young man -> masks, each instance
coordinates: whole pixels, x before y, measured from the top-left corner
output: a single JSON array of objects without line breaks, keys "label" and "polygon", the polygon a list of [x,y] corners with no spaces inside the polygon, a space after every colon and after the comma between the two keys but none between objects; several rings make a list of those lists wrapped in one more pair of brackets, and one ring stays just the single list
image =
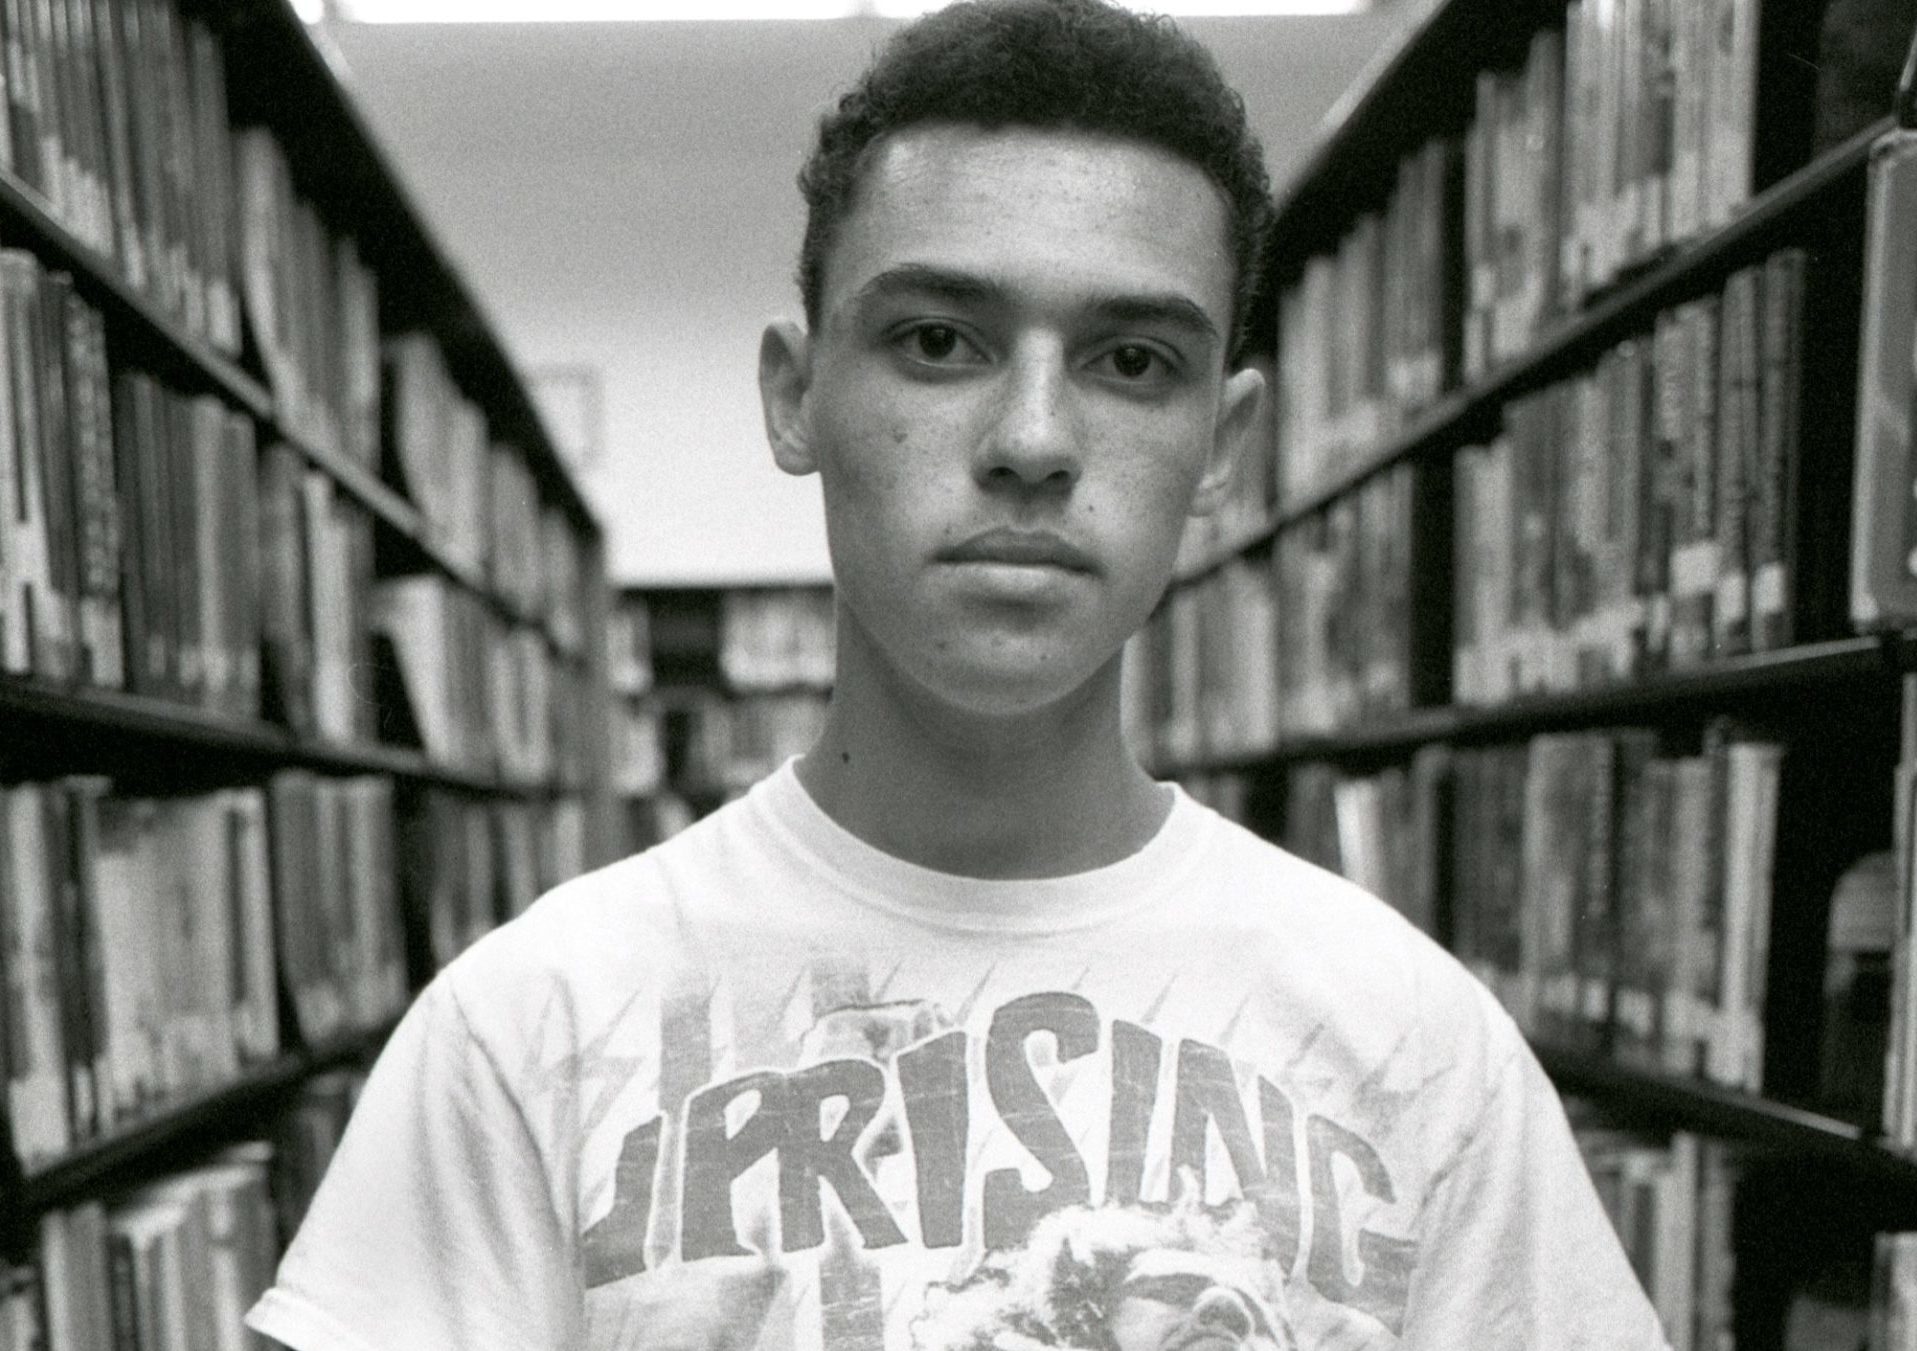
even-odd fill
[{"label": "young man", "polygon": [[1119,733],[1119,650],[1162,594],[1185,518],[1217,506],[1263,401],[1260,377],[1233,360],[1269,210],[1259,150],[1208,56],[1173,29],[1088,0],[989,0],[946,10],[902,32],[832,115],[802,179],[811,213],[801,271],[807,324],[771,328],[760,357],[769,436],[780,467],[822,477],[839,603],[839,673],[828,729],[808,755],[666,845],[566,886],[458,960],[421,997],[376,1068],[337,1160],[253,1325],[302,1351],[482,1351],[491,1348],[897,1351],[1656,1348],[1664,1343],[1580,1166],[1556,1098],[1507,1018],[1461,968],[1375,899],[1232,826],[1139,769]]}]

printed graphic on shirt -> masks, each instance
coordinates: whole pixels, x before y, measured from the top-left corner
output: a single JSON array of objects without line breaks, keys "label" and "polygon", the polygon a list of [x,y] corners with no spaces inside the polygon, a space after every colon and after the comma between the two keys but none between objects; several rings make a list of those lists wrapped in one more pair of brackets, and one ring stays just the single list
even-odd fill
[{"label": "printed graphic on shirt", "polygon": [[586,1179],[584,1250],[593,1347],[680,1351],[1236,1351],[1334,1351],[1395,1345],[1415,1259],[1408,1198],[1371,1140],[1302,1106],[1282,1066],[1260,1067],[1230,1053],[1236,1016],[1221,1021],[1210,1040],[1158,1025],[1160,998],[1122,1017],[1075,990],[1042,989],[998,999],[991,974],[955,1006],[895,995],[850,961],[812,960],[786,985],[682,990],[657,1005],[657,1089],[652,1112],[625,1129],[609,1179]]}]

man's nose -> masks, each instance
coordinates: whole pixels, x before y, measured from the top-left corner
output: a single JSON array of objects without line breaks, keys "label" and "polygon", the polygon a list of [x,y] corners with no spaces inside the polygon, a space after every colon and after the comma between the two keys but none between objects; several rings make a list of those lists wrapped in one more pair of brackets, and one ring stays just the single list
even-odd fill
[{"label": "man's nose", "polygon": [[998,402],[978,450],[978,477],[986,486],[1015,484],[1025,488],[1065,489],[1077,480],[1081,468],[1079,431],[1065,355],[1057,344],[1033,339],[1016,347],[997,390]]}]

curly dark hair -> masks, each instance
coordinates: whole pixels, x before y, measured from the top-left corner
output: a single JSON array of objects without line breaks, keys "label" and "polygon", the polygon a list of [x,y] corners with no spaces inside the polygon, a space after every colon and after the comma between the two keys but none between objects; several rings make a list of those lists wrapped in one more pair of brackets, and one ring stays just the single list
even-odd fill
[{"label": "curly dark hair", "polygon": [[825,259],[853,201],[871,149],[887,135],[916,124],[937,122],[1079,130],[1155,144],[1200,167],[1225,194],[1230,210],[1230,235],[1236,270],[1232,357],[1240,352],[1273,212],[1262,146],[1248,125],[1241,97],[1226,84],[1211,53],[1165,17],[1135,14],[1103,0],[963,0],[906,26],[889,40],[858,84],[821,118],[816,146],[798,176],[809,213],[799,265],[799,284],[807,322],[818,328]]}]

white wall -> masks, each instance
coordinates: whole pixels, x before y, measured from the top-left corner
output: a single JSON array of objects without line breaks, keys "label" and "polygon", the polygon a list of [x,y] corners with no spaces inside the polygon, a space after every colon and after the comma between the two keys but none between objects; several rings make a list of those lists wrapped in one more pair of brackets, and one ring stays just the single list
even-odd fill
[{"label": "white wall", "polygon": [[[617,582],[751,580],[825,576],[825,544],[815,483],[778,474],[765,447],[753,374],[759,333],[768,318],[797,310],[792,274],[803,219],[793,179],[819,113],[858,72],[889,24],[863,21],[758,24],[338,25],[330,33],[369,118],[418,205],[523,366],[589,364],[604,372],[608,454],[587,485],[611,536],[610,569]],[[1404,8],[1348,18],[1192,21],[1243,93],[1280,180],[1306,149],[1324,112],[1394,31]]]}]

